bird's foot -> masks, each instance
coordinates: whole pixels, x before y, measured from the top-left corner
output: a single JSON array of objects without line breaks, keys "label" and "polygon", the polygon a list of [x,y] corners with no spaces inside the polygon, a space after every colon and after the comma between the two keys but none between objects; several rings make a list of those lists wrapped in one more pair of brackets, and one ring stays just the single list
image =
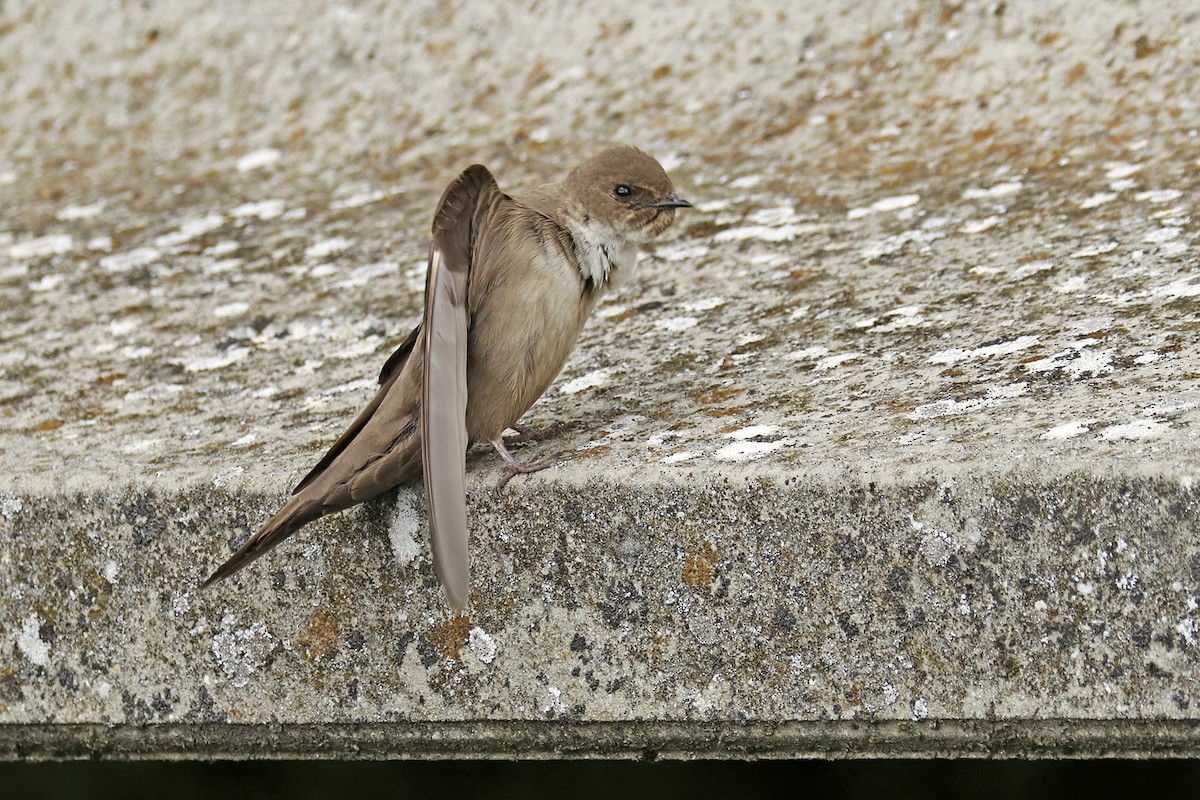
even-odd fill
[{"label": "bird's foot", "polygon": [[499,437],[491,441],[491,443],[507,464],[503,469],[501,477],[497,484],[497,490],[502,491],[509,481],[518,474],[529,474],[543,470],[557,464],[566,451],[559,451],[547,458],[541,460],[524,462],[517,460],[508,450],[503,439]]},{"label": "bird's foot", "polygon": [[582,427],[582,423],[578,421],[570,421],[564,422],[560,421],[539,430],[531,427],[517,424],[510,426],[518,435],[504,440],[506,444],[519,444],[527,442],[537,442],[560,437],[572,432]]}]

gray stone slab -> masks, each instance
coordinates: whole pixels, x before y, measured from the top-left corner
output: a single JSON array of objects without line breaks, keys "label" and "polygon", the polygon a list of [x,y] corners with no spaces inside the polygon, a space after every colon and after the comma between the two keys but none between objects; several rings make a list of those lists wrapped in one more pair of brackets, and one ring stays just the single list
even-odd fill
[{"label": "gray stone slab", "polygon": [[[1200,755],[1200,536],[1197,523],[1200,279],[1195,264],[1197,21],[1189,4],[828,3],[681,4],[546,7],[311,4],[283,20],[274,4],[4,5],[0,17],[0,541],[0,754],[10,757],[781,756]],[[696,209],[646,255],[638,278],[601,306],[564,371],[525,421],[579,420],[562,466],[494,490],[498,459],[480,448],[468,458],[473,597],[463,617],[450,614],[431,574],[418,486],[314,524],[234,580],[201,594],[196,585],[236,542],[266,518],[368,397],[380,363],[417,320],[431,205],[457,169],[482,160],[513,190],[558,177],[569,164],[612,139],[640,144],[662,159]]]}]

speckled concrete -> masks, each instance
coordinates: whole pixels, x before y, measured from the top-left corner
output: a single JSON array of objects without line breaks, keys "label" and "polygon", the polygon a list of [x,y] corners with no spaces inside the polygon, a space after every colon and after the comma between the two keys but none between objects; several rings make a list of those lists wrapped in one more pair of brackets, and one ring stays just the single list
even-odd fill
[{"label": "speckled concrete", "polygon": [[[9,757],[525,755],[1200,755],[1200,354],[1200,271],[1196,266],[1200,16],[1190,3],[794,3],[631,4],[622,11],[570,3],[512,4],[312,4],[281,21],[273,4],[178,3],[146,9],[97,2],[0,7],[0,585],[0,753]],[[640,144],[663,160],[696,208],[645,257],[637,280],[601,306],[564,372],[526,421],[580,420],[563,466],[493,491],[498,459],[481,448],[469,458],[474,596],[463,617],[450,616],[432,577],[416,488],[315,524],[237,578],[201,595],[197,582],[272,510],[369,395],[381,362],[417,319],[431,205],[458,168],[482,160],[512,189],[550,179],[609,139]]]}]

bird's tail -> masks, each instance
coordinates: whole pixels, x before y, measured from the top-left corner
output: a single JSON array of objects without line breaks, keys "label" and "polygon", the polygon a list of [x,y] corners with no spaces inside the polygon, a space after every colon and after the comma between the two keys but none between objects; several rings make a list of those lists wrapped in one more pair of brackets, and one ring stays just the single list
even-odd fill
[{"label": "bird's tail", "polygon": [[205,588],[237,572],[282,542],[304,525],[334,510],[326,506],[310,492],[302,491],[291,498],[276,515],[269,520],[254,534],[223,564],[203,583],[201,588]]}]

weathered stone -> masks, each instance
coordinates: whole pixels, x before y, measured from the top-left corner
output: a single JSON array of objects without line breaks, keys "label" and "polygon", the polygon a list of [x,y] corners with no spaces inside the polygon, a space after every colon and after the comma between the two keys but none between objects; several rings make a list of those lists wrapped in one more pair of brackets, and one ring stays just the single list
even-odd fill
[{"label": "weathered stone", "polygon": [[[313,4],[282,24],[274,4],[175,3],[146,9],[93,2],[0,7],[0,263],[0,632],[0,753],[12,757],[667,755],[1200,755],[1200,561],[1196,232],[1198,31],[1191,5],[826,2],[787,3],[588,5],[533,16],[518,7]],[[512,190],[560,177],[563,168],[612,138],[642,145],[663,160],[695,209],[646,256],[638,279],[602,305],[562,375],[526,421],[578,420],[564,465],[493,491],[498,460],[480,448],[468,458],[474,594],[463,617],[450,615],[430,569],[419,486],[315,524],[232,580],[201,594],[197,583],[265,518],[370,395],[378,367],[418,317],[431,204],[458,169],[481,160]]]}]

